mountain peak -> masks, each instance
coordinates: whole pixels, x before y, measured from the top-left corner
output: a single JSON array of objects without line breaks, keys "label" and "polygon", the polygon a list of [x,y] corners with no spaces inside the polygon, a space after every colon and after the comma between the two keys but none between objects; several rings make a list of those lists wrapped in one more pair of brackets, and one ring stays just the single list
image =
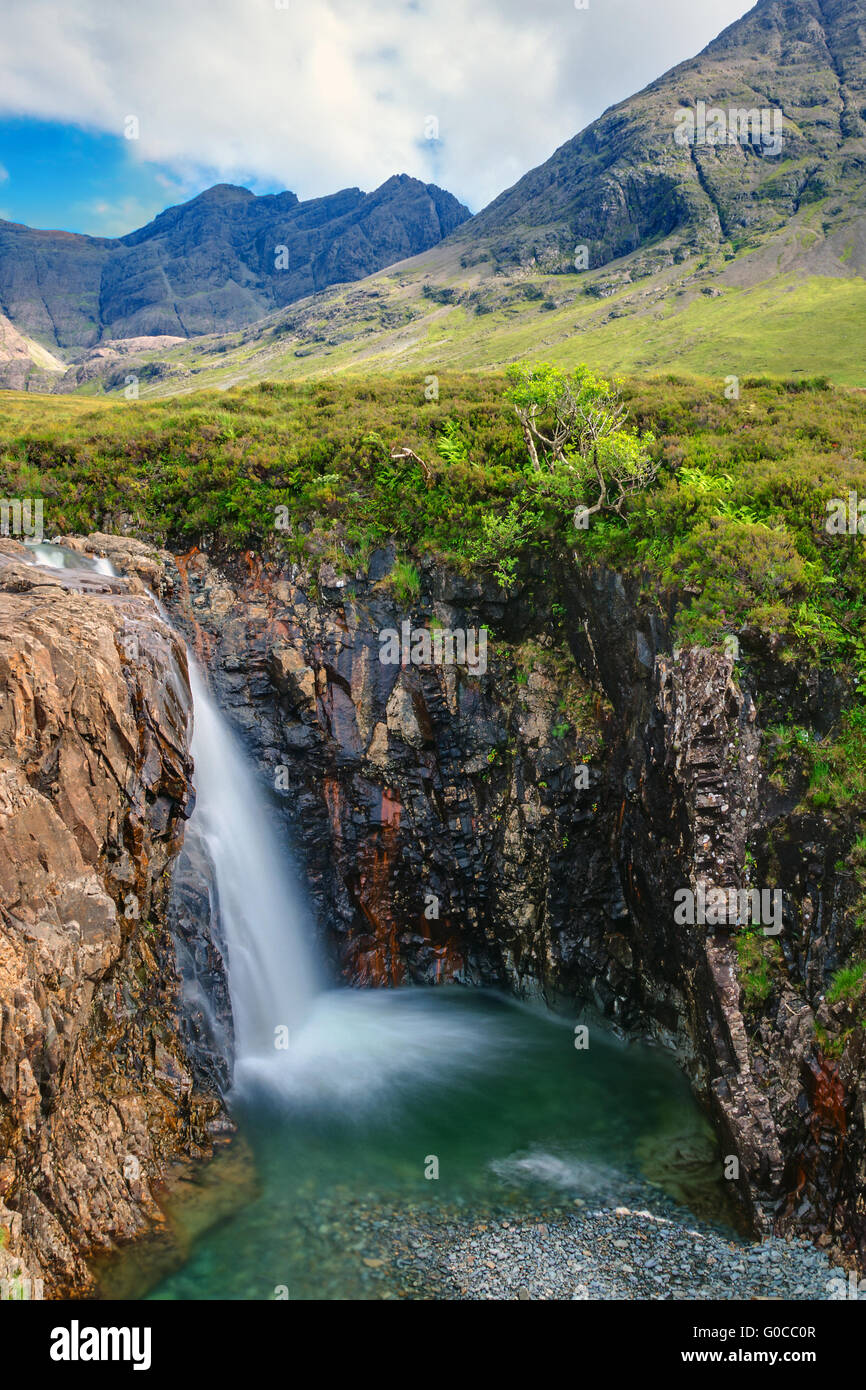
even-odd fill
[{"label": "mountain peak", "polygon": [[248,202],[255,199],[256,195],[250,190],[245,187],[226,183],[221,183],[212,186],[199,194],[191,201],[196,202],[222,203],[239,202]]},{"label": "mountain peak", "polygon": [[[399,174],[370,194],[354,188],[301,203],[293,192],[259,196],[244,187],[226,183],[215,184],[187,202],[168,208],[146,225],[117,240],[86,238],[0,223],[0,302],[14,327],[54,347],[88,347],[104,339],[189,336],[237,329],[305,296],[336,283],[353,281],[433,247],[469,216],[468,210],[447,192]],[[51,257],[52,275],[46,284],[43,268],[44,257]]]},{"label": "mountain peak", "polygon": [[[678,65],[639,93],[615,105],[482,211],[462,235],[484,240],[494,259],[519,263],[530,261],[567,270],[579,245],[587,246],[589,267],[595,268],[661,239],[675,238],[695,251],[729,242],[735,249],[783,226],[803,205],[849,185],[854,205],[862,207],[866,102],[866,2],[862,0],[759,0],[759,4],[730,26],[694,58]],[[677,117],[685,108],[694,111],[721,111],[724,136],[704,130],[689,142],[678,140]],[[782,136],[774,146],[753,136],[762,123]]]}]

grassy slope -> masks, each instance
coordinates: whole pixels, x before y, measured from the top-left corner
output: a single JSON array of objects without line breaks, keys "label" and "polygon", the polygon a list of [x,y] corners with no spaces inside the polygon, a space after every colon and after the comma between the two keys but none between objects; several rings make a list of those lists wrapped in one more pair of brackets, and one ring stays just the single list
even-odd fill
[{"label": "grassy slope", "polygon": [[[825,374],[841,385],[866,386],[866,364],[859,346],[866,340],[866,216],[830,196],[809,203],[780,229],[720,243],[697,254],[674,237],[648,244],[628,256],[580,273],[554,273],[533,264],[500,266],[485,240],[452,238],[430,251],[360,281],[310,297],[243,331],[195,340],[125,363],[116,378],[121,392],[128,371],[138,372],[143,397],[156,397],[263,380],[308,380],[332,374],[382,372],[437,374],[446,369],[488,371],[527,357],[542,357],[567,367],[583,361],[604,372],[650,373],[672,371],[717,377],[766,373],[783,377]],[[98,378],[79,390],[95,396],[105,389]]]},{"label": "grassy slope", "polygon": [[[267,333],[243,342],[242,335],[228,335],[215,353],[210,343],[191,343],[160,356],[193,374],[141,385],[144,396],[232,386],[259,379],[311,379],[337,373],[440,373],[444,370],[490,370],[533,355],[570,368],[582,360],[604,373],[671,371],[720,377],[766,373],[788,377],[825,374],[840,385],[866,386],[866,363],[858,346],[866,340],[866,279],[792,274],[750,286],[727,285],[713,298],[696,289],[659,295],[647,310],[633,305],[642,285],[630,286],[600,300],[588,297],[578,275],[559,275],[552,287],[558,297],[575,297],[555,310],[541,307],[545,300],[526,300],[479,314],[463,304],[435,304],[388,285],[389,305],[418,315],[400,328],[382,328],[374,314],[353,322],[354,336],[347,342],[327,342],[329,320],[317,321],[314,303],[303,331],[273,339]],[[539,289],[549,289],[549,279],[538,278]],[[340,307],[333,298],[327,308]]]},{"label": "grassy slope", "polygon": [[[861,538],[826,534],[826,501],[854,489],[866,498],[866,399],[860,391],[742,378],[740,400],[726,400],[720,379],[635,378],[624,386],[632,418],[655,435],[660,471],[654,490],[634,500],[626,520],[597,518],[588,534],[571,531],[572,501],[540,496],[528,467],[518,423],[503,397],[503,377],[442,372],[438,401],[425,401],[423,377],[347,377],[119,404],[68,397],[0,396],[0,483],[4,495],[43,497],[49,532],[129,528],[160,541],[183,544],[205,535],[230,544],[330,555],[343,563],[390,536],[409,557],[431,551],[464,568],[477,567],[484,517],[504,515],[515,497],[526,514],[523,541],[649,573],[650,587],[687,585],[697,593],[681,620],[683,631],[712,640],[751,625],[783,635],[790,647],[854,661],[866,613],[866,577]],[[293,522],[291,540],[274,529],[275,507],[286,506]],[[415,462],[389,456],[407,444],[427,462],[431,477]],[[443,428],[449,421],[460,445],[449,463]]]}]

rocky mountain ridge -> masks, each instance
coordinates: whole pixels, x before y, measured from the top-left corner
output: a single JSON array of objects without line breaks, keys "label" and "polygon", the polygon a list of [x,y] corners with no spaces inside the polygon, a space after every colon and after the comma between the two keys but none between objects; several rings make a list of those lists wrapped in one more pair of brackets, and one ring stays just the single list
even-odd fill
[{"label": "rocky mountain ridge", "polygon": [[[610,371],[685,370],[709,374],[827,375],[858,386],[866,383],[853,343],[861,340],[866,317],[866,2],[859,0],[763,0],[699,54],[608,111],[431,251],[346,292],[334,290],[299,302],[235,340],[224,334],[185,353],[161,355],[150,390],[161,392],[182,388],[189,376],[215,386],[268,376],[304,377],[340,369],[433,372],[443,367],[498,366],[531,354],[569,366],[583,360]],[[678,142],[679,117],[685,111],[696,121],[694,142]],[[763,127],[779,131],[778,145],[762,143]]]},{"label": "rocky mountain ridge", "polygon": [[[172,209],[130,240],[113,262],[133,297],[121,312],[110,273],[105,280],[106,325],[102,336],[193,335],[187,344],[162,343],[128,352],[75,361],[64,376],[34,366],[23,383],[32,390],[119,390],[131,371],[146,395],[267,378],[306,377],[347,369],[431,373],[445,367],[498,366],[532,353],[569,366],[583,359],[607,370],[683,369],[705,373],[827,374],[848,384],[865,385],[857,349],[866,313],[866,0],[763,0],[697,55],[606,112],[471,219],[418,184],[412,202],[432,224],[417,245],[401,234],[378,266],[358,262],[352,212],[342,246],[339,274],[327,257],[309,259],[305,207],[285,208],[304,248],[265,296],[258,286],[262,249],[242,251],[253,270],[228,282],[215,267],[184,256]],[[21,322],[3,290],[3,227],[0,223],[0,305],[16,326],[50,346],[62,338],[84,349],[94,343],[95,310],[74,307],[75,325],[52,328],[38,302],[23,304]],[[244,190],[211,190],[225,204],[229,239],[255,237]],[[178,312],[167,303],[157,269],[164,264],[178,275]],[[21,363],[0,373],[6,384],[22,384]],[[693,140],[679,140],[683,112],[693,118]],[[185,215],[206,225],[208,207]],[[221,243],[220,266],[237,253]],[[78,249],[81,265],[97,251]]]},{"label": "rocky mountain ridge", "polygon": [[257,197],[247,189],[219,184],[184,204],[167,209],[146,226],[117,240],[35,229],[0,221],[0,310],[16,329],[54,352],[71,355],[110,339],[158,338],[167,340],[241,327],[294,300],[340,281],[354,280],[436,244],[470,214],[456,199],[436,186],[400,174],[368,195],[355,188],[303,203],[291,192]]},{"label": "rocky mountain ridge", "polygon": [[[586,245],[592,269],[654,243],[670,251],[691,247],[692,255],[727,242],[734,246],[779,229],[805,204],[835,197],[849,201],[845,213],[866,214],[866,6],[862,0],[761,0],[702,51],[608,111],[479,213],[455,240],[499,264],[532,260],[553,270],[571,268],[577,243]],[[678,139],[679,113],[690,112],[694,122],[689,141]],[[731,113],[751,113],[748,122]]]}]

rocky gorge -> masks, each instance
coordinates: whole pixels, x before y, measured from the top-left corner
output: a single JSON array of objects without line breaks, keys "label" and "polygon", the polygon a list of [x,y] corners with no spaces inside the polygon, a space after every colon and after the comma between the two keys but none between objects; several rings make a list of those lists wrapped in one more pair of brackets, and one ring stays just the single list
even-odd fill
[{"label": "rocky gorge", "polygon": [[[732,654],[672,644],[676,594],[653,603],[612,570],[530,556],[512,593],[427,561],[416,594],[401,592],[390,549],[374,551],[364,566],[269,560],[258,552],[159,551],[139,541],[99,533],[62,544],[110,562],[122,576],[67,577],[34,569],[15,543],[5,543],[0,580],[4,618],[3,1028],[0,1038],[0,1133],[4,1139],[0,1221],[8,1233],[0,1257],[59,1297],[89,1288],[89,1257],[161,1221],[158,1197],[173,1162],[208,1156],[231,1128],[222,1103],[227,1063],[211,1030],[183,1004],[182,972],[192,962],[225,1019],[231,1008],[196,866],[178,858],[196,780],[189,753],[189,695],[183,646],[147,595],[152,591],[210,679],[213,692],[272,791],[273,818],[293,837],[332,975],[352,986],[490,985],[544,1000],[593,1028],[596,1017],[674,1051],[714,1124],[742,1224],[754,1234],[808,1235],[844,1264],[861,1264],[866,1246],[863,1031],[844,1002],[827,1003],[826,981],[847,953],[856,930],[856,881],[846,860],[856,827],[804,808],[795,773],[781,789],[767,762],[765,728],[782,704],[815,729],[831,724],[842,695],[833,674],[787,664],[757,635]],[[749,946],[767,954],[768,990],[749,987],[755,964],[732,932],[674,921],[676,891],[716,885],[781,889],[782,933]],[[413,628],[487,631],[486,669],[382,662],[382,632]]]}]

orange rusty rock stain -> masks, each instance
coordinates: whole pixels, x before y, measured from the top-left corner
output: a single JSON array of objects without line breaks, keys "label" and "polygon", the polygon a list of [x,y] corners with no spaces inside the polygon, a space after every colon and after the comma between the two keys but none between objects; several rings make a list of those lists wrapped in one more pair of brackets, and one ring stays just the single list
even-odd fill
[{"label": "orange rusty rock stain", "polygon": [[813,1136],[817,1137],[821,1130],[830,1131],[842,1137],[847,1133],[847,1122],[845,1110],[845,1088],[840,1078],[838,1065],[819,1053],[817,1061],[810,1063],[810,1071],[813,1079],[812,1112],[809,1123]]},{"label": "orange rusty rock stain", "polygon": [[835,1166],[839,1161],[847,1131],[847,1121],[845,1109],[845,1088],[839,1076],[838,1065],[819,1052],[817,1058],[808,1062],[811,1083],[809,1087],[811,1108],[808,1118],[810,1141],[797,1159],[796,1178],[786,1195],[785,1215],[790,1216],[801,1195],[810,1183],[827,1182],[822,1168],[829,1148],[832,1154],[831,1163]]},{"label": "orange rusty rock stain", "polygon": [[260,582],[263,570],[263,566],[261,558],[256,552],[248,550],[243,553],[243,559],[247,567],[248,575],[251,582],[256,585]]},{"label": "orange rusty rock stain", "polygon": [[368,947],[365,941],[358,943],[354,961],[355,978],[358,982],[375,986],[399,986],[405,978],[405,969],[399,953],[398,925],[393,912],[392,876],[397,862],[401,804],[390,788],[383,788],[380,813],[381,829],[363,845],[359,867],[359,906],[370,927],[373,941]]},{"label": "orange rusty rock stain", "polygon": [[206,668],[216,644],[216,638],[205,631],[195,616],[191,599],[189,580],[189,567],[201,553],[198,547],[194,546],[190,551],[182,555],[174,557],[174,562],[182,581],[183,597],[183,610],[193,630],[193,642],[194,654],[199,664]]},{"label": "orange rusty rock stain", "polygon": [[435,979],[436,983],[452,982],[459,971],[463,968],[464,963],[463,954],[454,938],[450,938],[436,948]]},{"label": "orange rusty rock stain", "polygon": [[335,844],[342,844],[341,800],[341,789],[338,781],[335,777],[326,775],[323,780],[323,791]]},{"label": "orange rusty rock stain", "polygon": [[395,831],[399,829],[402,806],[396,793],[386,786],[382,792],[381,813],[382,825],[391,828]]}]

